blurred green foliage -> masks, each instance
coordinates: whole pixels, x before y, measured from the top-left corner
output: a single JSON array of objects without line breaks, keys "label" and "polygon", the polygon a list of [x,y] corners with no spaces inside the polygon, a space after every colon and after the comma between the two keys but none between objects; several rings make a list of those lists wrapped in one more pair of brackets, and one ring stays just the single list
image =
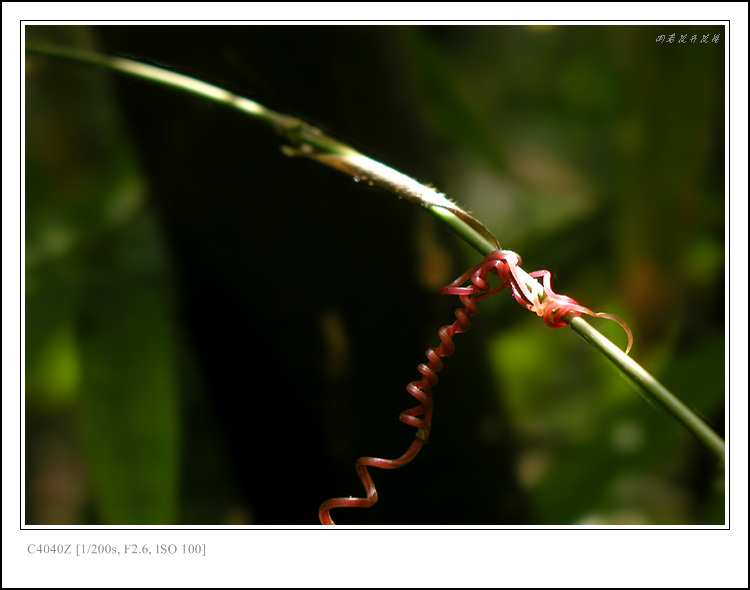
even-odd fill
[{"label": "blurred green foliage", "polygon": [[[434,140],[424,157],[433,181],[496,232],[503,246],[521,253],[526,270],[551,269],[559,290],[593,309],[618,314],[629,322],[636,335],[635,358],[720,431],[724,412],[724,29],[680,24],[652,26],[445,26],[371,27],[362,39],[388,35],[390,49],[400,56],[379,82],[394,96],[407,95],[413,119]],[[162,243],[162,230],[147,203],[148,182],[121,114],[110,72],[30,57],[26,61],[26,316],[27,522],[37,524],[136,524],[253,522],[253,505],[238,509],[230,491],[235,476],[223,455],[217,418],[206,409],[208,393],[180,336],[171,266]],[[484,323],[484,332],[461,337],[481,343],[508,433],[514,444],[508,459],[528,507],[527,524],[724,524],[723,474],[705,451],[666,416],[646,404],[613,368],[569,331],[550,331],[505,299],[488,301],[476,323]],[[27,40],[95,48],[106,33],[89,27],[26,27]],[[357,96],[346,116],[365,121],[383,98],[373,93]],[[435,267],[418,269],[429,283],[450,278],[436,246],[424,242]],[[720,35],[720,43],[657,44],[658,34]],[[348,71],[331,61],[327,92],[346,92]],[[231,47],[205,45],[205,64],[237,61]],[[177,56],[184,31],[149,28]],[[186,398],[198,412],[199,434],[184,435]],[[386,140],[380,138],[374,156],[394,165]],[[596,325],[617,343],[625,340],[617,325]],[[254,27],[254,35],[273,43],[272,27]],[[334,44],[342,28],[316,28]],[[293,71],[298,55],[278,49]],[[396,122],[387,134],[398,145],[400,130]],[[198,40],[213,27],[195,27]],[[413,358],[389,360],[412,367]],[[253,68],[240,83],[253,84]],[[313,507],[326,498],[305,498]],[[389,89],[390,75],[401,85]],[[209,80],[213,72],[193,72]],[[131,26],[134,40],[143,31]]]},{"label": "blurred green foliage", "polygon": [[[448,139],[467,150],[447,150],[447,162],[457,161],[448,189],[498,233],[502,245],[521,252],[530,271],[540,266],[560,271],[561,290],[598,310],[607,310],[627,319],[636,332],[635,357],[717,428],[723,416],[724,366],[723,302],[724,250],[723,125],[724,89],[723,49],[717,44],[660,45],[655,42],[663,26],[606,26],[506,27],[457,27],[413,35],[424,83],[429,112]],[[619,374],[569,334],[545,334],[543,327],[528,321],[511,330],[499,330],[490,342],[488,357],[522,449],[518,457],[519,478],[532,495],[540,522],[548,524],[714,524],[723,522],[723,476],[709,468],[699,492],[685,490],[685,478],[696,477],[691,439],[654,408],[647,406]],[[679,27],[683,34],[723,38],[721,27]],[[625,340],[616,325],[596,324],[617,343]],[[455,98],[471,89],[473,100]],[[470,133],[480,120],[482,132]],[[460,133],[450,125],[459,121]]]},{"label": "blurred green foliage", "polygon": [[[26,392],[27,426],[33,436],[27,439],[27,457],[34,457],[34,434],[51,415],[69,419],[68,409],[73,408],[78,434],[60,437],[59,445],[82,449],[88,468],[86,475],[98,509],[97,519],[106,524],[167,524],[174,521],[176,510],[178,411],[173,362],[174,332],[167,271],[158,233],[144,205],[144,183],[118,113],[106,74],[100,71],[32,61],[27,72],[26,99]],[[27,469],[45,484],[42,498],[32,490],[30,507],[33,521],[59,525],[67,522],[45,522],[41,514],[65,514],[74,523],[85,517],[86,496],[66,495],[65,471],[29,458]],[[90,46],[92,41],[86,28],[29,28],[28,41],[37,36],[63,44]],[[72,506],[63,510],[39,506],[39,502]]]}]

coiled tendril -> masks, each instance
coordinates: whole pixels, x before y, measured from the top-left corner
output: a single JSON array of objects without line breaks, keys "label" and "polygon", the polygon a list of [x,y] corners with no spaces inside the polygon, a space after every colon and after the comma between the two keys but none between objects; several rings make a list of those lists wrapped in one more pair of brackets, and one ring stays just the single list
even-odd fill
[{"label": "coiled tendril", "polygon": [[[515,252],[507,250],[497,250],[488,255],[484,261],[470,269],[444,288],[438,293],[458,295],[463,306],[455,311],[456,321],[439,329],[440,346],[426,350],[427,362],[418,365],[417,369],[422,375],[421,379],[407,384],[407,391],[419,401],[419,405],[401,413],[399,421],[417,429],[415,439],[405,453],[397,459],[362,457],[355,462],[356,471],[366,491],[366,497],[345,497],[329,499],[322,504],[319,510],[320,522],[325,525],[335,525],[329,513],[333,508],[367,508],[377,503],[378,495],[368,468],[395,469],[410,463],[428,441],[433,409],[432,388],[438,381],[437,373],[444,367],[441,358],[454,354],[455,348],[453,340],[454,335],[470,330],[471,325],[470,318],[479,312],[476,303],[510,287],[513,296],[519,304],[543,318],[550,328],[560,328],[566,325],[566,315],[579,316],[583,314],[610,319],[619,323],[628,335],[628,353],[633,343],[632,333],[624,321],[614,315],[594,312],[567,296],[555,293],[551,287],[551,273],[546,270],[531,272],[528,276],[542,279],[543,290],[533,289],[524,281],[519,268],[522,259]],[[492,289],[487,280],[489,274],[496,274],[501,283]]]}]

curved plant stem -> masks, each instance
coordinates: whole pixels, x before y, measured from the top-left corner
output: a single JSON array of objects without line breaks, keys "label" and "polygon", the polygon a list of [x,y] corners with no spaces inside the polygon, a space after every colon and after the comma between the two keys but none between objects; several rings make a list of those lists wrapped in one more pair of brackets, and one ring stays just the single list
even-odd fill
[{"label": "curved plant stem", "polygon": [[[273,111],[256,102],[194,78],[136,61],[80,49],[26,45],[26,52],[92,65],[96,65],[196,95],[235,109],[271,125],[290,144],[282,148],[287,155],[306,157],[362,180],[395,193],[424,207],[485,256],[500,248],[498,241],[486,227],[438,191],[419,182],[362,154],[300,119]],[[725,448],[724,441],[698,416],[644,369],[582,318],[568,315],[569,326],[620,369],[631,382],[648,400],[665,409],[708,448],[719,460],[724,460]],[[518,267],[519,276],[532,294],[543,294],[542,284]]]},{"label": "curved plant stem", "polygon": [[720,460],[724,460],[725,443],[707,424],[665,387],[652,376],[642,367],[580,317],[574,317],[568,321],[571,328],[580,335],[620,369],[644,396],[649,401],[654,403],[668,412],[687,428],[691,432]]}]

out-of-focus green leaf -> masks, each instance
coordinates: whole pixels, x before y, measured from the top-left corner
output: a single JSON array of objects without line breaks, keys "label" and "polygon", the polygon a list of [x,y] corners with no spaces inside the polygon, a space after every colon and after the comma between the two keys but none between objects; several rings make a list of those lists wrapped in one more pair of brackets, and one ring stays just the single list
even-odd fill
[{"label": "out-of-focus green leaf", "polygon": [[[71,324],[82,303],[80,299],[81,284],[89,270],[80,250],[129,219],[142,206],[144,193],[143,182],[135,164],[132,150],[120,126],[107,73],[94,68],[82,68],[31,57],[26,63],[25,238],[25,343],[27,367],[34,366],[36,357],[54,332],[63,324]],[[54,41],[66,46],[88,46],[91,42],[90,32],[85,26],[63,27],[27,27],[27,40]]]},{"label": "out-of-focus green leaf", "polygon": [[167,524],[173,521],[176,509],[178,444],[177,406],[172,337],[173,327],[165,285],[159,274],[138,264],[139,253],[154,255],[154,228],[145,223],[132,227],[104,252],[99,261],[100,272],[93,276],[86,293],[87,306],[83,313],[81,336],[83,355],[82,409],[86,446],[102,518],[109,524]]},{"label": "out-of-focus green leaf", "polygon": [[[563,332],[540,334],[546,328],[540,323],[530,322],[498,335],[490,345],[490,355],[505,405],[517,430],[520,446],[517,462],[519,480],[533,498],[539,521],[548,524],[694,524],[697,518],[704,524],[723,524],[723,492],[718,474],[715,489],[706,490],[705,508],[690,516],[680,478],[682,472],[691,470],[679,460],[704,452],[700,445],[665,412],[646,403],[629,383],[617,374],[606,361]],[[723,383],[723,339],[718,337],[701,343],[662,378],[670,387],[687,392],[683,399],[705,417],[721,408]],[[690,383],[702,383],[702,388],[691,387]]]},{"label": "out-of-focus green leaf", "polygon": [[[150,214],[143,209],[144,183],[120,120],[107,72],[32,57],[27,60],[26,109],[26,263],[25,324],[27,420],[34,420],[37,410],[53,411],[63,405],[77,404],[82,430],[80,454],[87,459],[86,466],[99,518],[107,524],[167,524],[176,518],[178,447],[178,421],[170,295],[162,249]],[[75,47],[91,47],[92,39],[88,27],[27,27],[27,39]]]},{"label": "out-of-focus green leaf", "polygon": [[44,344],[38,348],[34,361],[27,372],[26,387],[26,398],[28,402],[42,409],[53,409],[71,403],[77,396],[80,377],[80,353],[71,322],[68,321],[60,325],[58,329],[50,332]]}]

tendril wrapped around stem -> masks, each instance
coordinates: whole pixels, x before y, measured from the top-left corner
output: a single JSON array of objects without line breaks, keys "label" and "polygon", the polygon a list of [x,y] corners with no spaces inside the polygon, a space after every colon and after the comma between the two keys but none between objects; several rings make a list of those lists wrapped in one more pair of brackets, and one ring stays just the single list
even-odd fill
[{"label": "tendril wrapped around stem", "polygon": [[[471,268],[438,292],[442,294],[458,295],[463,306],[455,311],[456,321],[452,324],[441,327],[438,333],[440,344],[426,351],[427,361],[416,368],[422,375],[421,379],[409,383],[406,390],[419,401],[419,405],[402,412],[399,418],[401,422],[417,429],[415,439],[405,453],[397,459],[386,459],[371,457],[361,457],[355,463],[355,467],[366,493],[366,497],[345,497],[329,499],[322,504],[319,510],[320,522],[325,525],[335,525],[329,511],[335,508],[369,508],[377,502],[378,494],[368,468],[395,469],[410,463],[428,441],[432,419],[433,403],[432,387],[438,383],[437,373],[443,368],[442,357],[451,356],[455,351],[453,337],[470,329],[471,325],[470,318],[479,312],[476,303],[510,287],[515,300],[527,309],[536,313],[550,328],[559,328],[567,325],[565,318],[570,314],[576,316],[583,314],[610,319],[619,323],[628,335],[628,353],[632,345],[632,333],[626,323],[619,318],[610,314],[594,312],[567,296],[555,293],[551,287],[551,273],[546,270],[535,271],[525,276],[535,279],[542,278],[542,288],[534,281],[527,281],[520,270],[521,258],[515,252],[507,250],[495,250],[483,262]],[[501,281],[497,287],[491,288],[487,278],[494,273]]]},{"label": "tendril wrapped around stem", "polygon": [[[439,292],[443,294],[468,295],[476,294],[472,301],[482,300],[510,286],[513,295],[517,302],[527,309],[534,312],[545,321],[546,325],[552,328],[559,328],[567,326],[566,315],[579,316],[583,314],[615,321],[622,327],[628,338],[627,354],[632,347],[633,341],[632,332],[627,324],[617,316],[608,313],[596,312],[579,304],[568,296],[555,293],[551,287],[551,273],[546,270],[535,271],[526,276],[542,279],[543,292],[538,289],[532,290],[520,271],[521,257],[514,252],[507,250],[498,250],[488,255],[483,262],[471,268]],[[496,273],[502,284],[494,289],[490,290],[486,279],[490,273]],[[470,280],[472,284],[460,286]]]}]

